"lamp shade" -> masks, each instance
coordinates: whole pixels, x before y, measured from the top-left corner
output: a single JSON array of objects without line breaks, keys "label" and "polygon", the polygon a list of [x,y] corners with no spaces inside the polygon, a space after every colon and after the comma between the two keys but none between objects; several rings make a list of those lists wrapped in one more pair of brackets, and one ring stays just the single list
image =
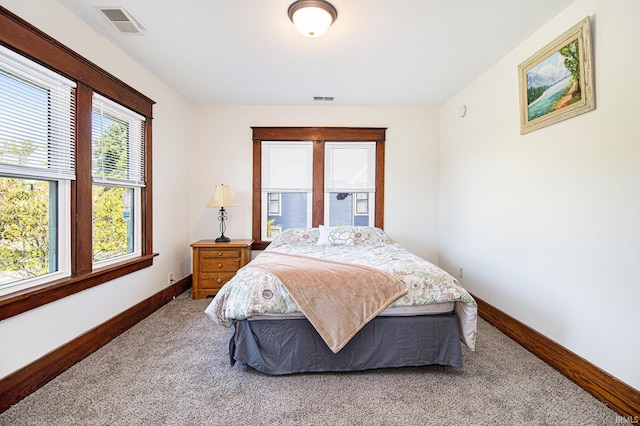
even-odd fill
[{"label": "lamp shade", "polygon": [[289,17],[298,31],[303,35],[309,37],[318,37],[324,34],[334,22],[337,17],[337,12],[334,6],[324,0],[299,0],[290,5],[288,12]]},{"label": "lamp shade", "polygon": [[235,202],[232,197],[228,186],[223,184],[216,186],[215,192],[207,207],[225,207],[236,206]]}]

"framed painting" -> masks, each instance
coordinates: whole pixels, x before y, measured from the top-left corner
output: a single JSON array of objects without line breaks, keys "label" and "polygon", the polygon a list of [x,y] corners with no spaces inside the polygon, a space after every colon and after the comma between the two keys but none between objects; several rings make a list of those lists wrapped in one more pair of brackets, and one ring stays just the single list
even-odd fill
[{"label": "framed painting", "polygon": [[524,134],[595,109],[593,68],[591,43],[590,20],[588,16],[558,37],[518,66],[520,101],[520,131]]}]

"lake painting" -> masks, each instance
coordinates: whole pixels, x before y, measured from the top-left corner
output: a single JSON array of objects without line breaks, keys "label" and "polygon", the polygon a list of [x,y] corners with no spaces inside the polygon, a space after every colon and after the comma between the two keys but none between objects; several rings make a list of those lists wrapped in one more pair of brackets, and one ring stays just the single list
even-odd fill
[{"label": "lake painting", "polygon": [[527,92],[527,104],[528,120],[530,121],[566,107],[581,100],[579,50],[578,39],[575,39],[526,72]]},{"label": "lake painting", "polygon": [[520,120],[520,133],[525,134],[568,119],[595,109],[593,69],[590,24],[590,19],[588,15],[582,20],[519,64],[518,69]]}]

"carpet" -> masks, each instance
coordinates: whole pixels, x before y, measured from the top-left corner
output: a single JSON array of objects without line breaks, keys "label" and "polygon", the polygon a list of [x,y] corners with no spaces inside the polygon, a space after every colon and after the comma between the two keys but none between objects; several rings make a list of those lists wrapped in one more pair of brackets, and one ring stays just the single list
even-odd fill
[{"label": "carpet", "polygon": [[476,353],[464,348],[462,368],[434,366],[341,373],[319,373],[282,376],[269,376],[237,365],[231,369],[228,360],[228,329],[215,325],[203,312],[210,300],[191,300],[186,292],[0,415],[0,425],[330,425],[442,425],[461,424],[484,425],[601,425],[626,423],[624,419],[483,320],[479,320]]}]

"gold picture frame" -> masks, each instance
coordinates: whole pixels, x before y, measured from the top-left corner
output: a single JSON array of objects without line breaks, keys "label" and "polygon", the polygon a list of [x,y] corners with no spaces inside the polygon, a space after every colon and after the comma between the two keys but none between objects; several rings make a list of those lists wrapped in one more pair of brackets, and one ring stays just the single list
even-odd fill
[{"label": "gold picture frame", "polygon": [[548,44],[518,66],[520,101],[520,127],[522,135],[595,109],[594,83],[590,23],[588,16]]}]

